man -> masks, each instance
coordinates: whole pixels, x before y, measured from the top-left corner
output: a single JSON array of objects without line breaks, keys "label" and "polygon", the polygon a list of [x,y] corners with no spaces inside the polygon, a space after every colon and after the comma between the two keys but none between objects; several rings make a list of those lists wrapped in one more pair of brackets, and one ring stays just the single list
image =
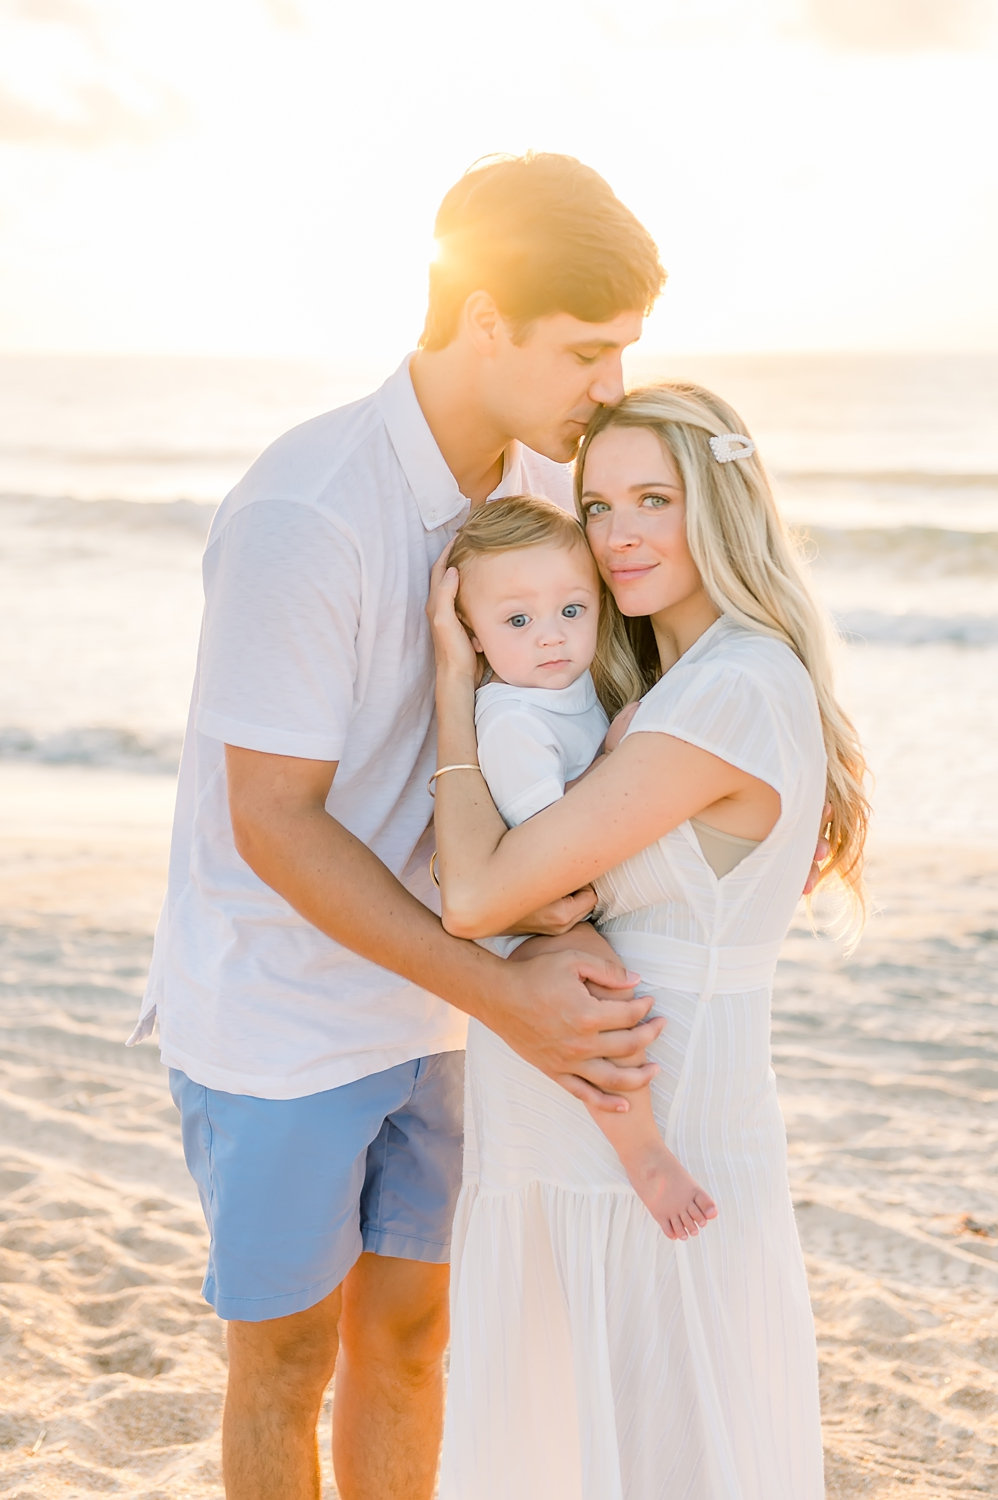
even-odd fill
[{"label": "man", "polygon": [[[141,1035],[159,1010],[161,1044],[212,1239],[204,1293],[228,1323],[229,1380],[223,1425],[223,1464],[228,1500],[304,1500],[319,1493],[314,1427],[335,1363],[334,1464],[342,1500],[427,1500],[432,1493],[440,1430],[449,1230],[460,1170],[462,1011],[483,1020],[526,1058],[584,1099],[647,1083],[648,1070],[615,1065],[659,1033],[622,969],[564,951],[511,965],[444,932],[432,909],[428,779],[434,770],[432,651],[423,612],[431,566],[472,507],[500,495],[533,490],[570,505],[568,463],[595,408],[621,397],[621,358],[662,286],[663,274],[652,240],[596,174],[566,156],[498,160],[467,173],[440,207],[427,319],[420,349],[374,396],[295,428],[262,456],[219,509],[206,546],[204,628],[180,779],[167,901],[157,940]],[[589,911],[593,895],[580,893],[533,917],[523,931],[564,932]]]}]

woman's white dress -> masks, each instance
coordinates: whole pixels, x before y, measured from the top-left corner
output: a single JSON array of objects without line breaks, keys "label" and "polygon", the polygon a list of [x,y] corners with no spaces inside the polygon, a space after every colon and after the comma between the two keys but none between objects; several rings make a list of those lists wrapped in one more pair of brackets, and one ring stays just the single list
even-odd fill
[{"label": "woman's white dress", "polygon": [[465,1179],[455,1224],[452,1303],[453,1331],[440,1500],[818,1500],[823,1493],[815,1344],[806,1281],[787,1183],[785,1134],[770,1063],[770,995],[776,957],[809,870],[825,794],[825,755],[811,681],[789,648],[721,618],[645,697],[628,733],[663,732],[703,747],[773,786],[781,796],[780,821],[759,847],[719,881],[686,824],[600,879],[601,928],[669,1022],[651,1053],[662,1069],[652,1086],[655,1112],[669,1146],[716,1200],[719,1216],[695,1240],[669,1241],[633,1192],[613,1151],[577,1101],[524,1062],[487,1029],[473,1023],[468,1048]]}]

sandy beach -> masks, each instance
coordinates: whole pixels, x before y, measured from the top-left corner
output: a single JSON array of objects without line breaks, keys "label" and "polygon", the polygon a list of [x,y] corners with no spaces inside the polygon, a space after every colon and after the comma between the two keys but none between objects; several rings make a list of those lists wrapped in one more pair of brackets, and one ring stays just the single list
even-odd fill
[{"label": "sandy beach", "polygon": [[[18,1500],[111,1493],[151,1500],[203,1500],[220,1495],[218,1428],[224,1379],[222,1327],[199,1298],[206,1239],[194,1191],[184,1169],[173,1108],[154,1047],[123,1049],[141,989],[164,878],[171,779],[100,771],[6,766],[0,781],[4,832],[0,842],[0,1050],[0,1495]],[[998,1046],[991,1003],[998,938],[998,861],[990,846],[906,846],[875,843],[870,882],[878,909],[859,950],[850,960],[800,922],[788,940],[774,1009],[774,1052],[789,1131],[793,1188],[809,1270],[820,1345],[829,1498],[969,1497],[998,1494]],[[336,1494],[325,1458],[326,1494]]]}]

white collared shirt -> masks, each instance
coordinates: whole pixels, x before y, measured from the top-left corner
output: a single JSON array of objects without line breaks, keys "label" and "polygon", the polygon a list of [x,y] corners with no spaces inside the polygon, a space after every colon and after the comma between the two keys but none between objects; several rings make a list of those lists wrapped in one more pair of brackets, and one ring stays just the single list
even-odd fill
[{"label": "white collared shirt", "polygon": [[[476,691],[475,720],[479,762],[492,799],[508,827],[515,827],[561,798],[568,783],[586,771],[601,748],[608,726],[607,717],[598,699],[589,671],[562,689],[524,688],[500,682],[487,683]],[[478,940],[491,952],[505,959],[526,938],[505,935]]]},{"label": "white collared shirt", "polygon": [[[269,447],[224,501],[211,526],[204,561],[205,609],[191,711],[181,764],[168,885],[142,1015],[132,1040],[148,1034],[158,1010],[162,1060],[206,1086],[263,1097],[292,1098],[321,1091],[420,1056],[463,1046],[466,1018],[437,997],[360,957],[318,931],[250,870],[235,850],[228,813],[224,745],[340,763],[325,807],[427,905],[438,910],[429,874],[431,801],[426,786],[435,762],[432,647],[424,612],[430,569],[471,508],[441,456],[416,400],[406,362],[376,394],[295,428]],[[492,497],[535,492],[571,508],[570,471],[515,444],[506,452],[502,481]]]},{"label": "white collared shirt", "polygon": [[491,796],[508,827],[516,826],[562,797],[566,786],[588,768],[599,751],[609,726],[588,671],[564,689],[522,688],[503,683],[487,683],[476,692],[475,717],[479,759]]}]

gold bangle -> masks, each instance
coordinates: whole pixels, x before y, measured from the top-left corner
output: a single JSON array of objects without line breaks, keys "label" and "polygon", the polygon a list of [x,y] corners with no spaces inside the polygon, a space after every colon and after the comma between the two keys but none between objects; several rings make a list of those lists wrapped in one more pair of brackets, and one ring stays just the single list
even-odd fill
[{"label": "gold bangle", "polygon": [[434,850],[429,861],[429,873],[434,884],[439,890],[440,882],[436,870],[436,863],[438,855],[438,851]]},{"label": "gold bangle", "polygon": [[433,785],[437,778],[449,772],[459,770],[471,770],[480,771],[480,766],[476,763],[462,763],[460,764],[452,764],[441,767],[430,777],[427,784],[427,788],[431,796],[435,796],[434,785]]}]

